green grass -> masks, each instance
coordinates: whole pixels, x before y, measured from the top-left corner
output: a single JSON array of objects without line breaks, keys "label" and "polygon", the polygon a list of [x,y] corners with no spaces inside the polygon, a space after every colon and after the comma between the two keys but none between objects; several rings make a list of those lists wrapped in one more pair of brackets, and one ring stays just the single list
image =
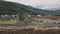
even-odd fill
[{"label": "green grass", "polygon": [[16,20],[0,20],[0,24],[16,24]]},{"label": "green grass", "polygon": [[38,23],[39,22],[34,21],[30,21],[25,24],[30,25],[34,25]]}]

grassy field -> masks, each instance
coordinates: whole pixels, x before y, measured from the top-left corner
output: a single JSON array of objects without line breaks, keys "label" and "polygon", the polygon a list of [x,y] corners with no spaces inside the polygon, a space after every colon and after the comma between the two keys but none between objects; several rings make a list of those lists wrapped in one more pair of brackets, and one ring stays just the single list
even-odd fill
[{"label": "grassy field", "polygon": [[[0,20],[0,24],[17,24],[15,19],[13,20],[14,19],[10,20]],[[29,25],[33,25],[39,23],[35,21],[30,21],[25,24]]]},{"label": "grassy field", "polygon": [[0,20],[0,24],[16,24],[16,20]]},{"label": "grassy field", "polygon": [[[16,21],[16,19],[11,19],[13,20],[0,20],[0,24],[17,24]],[[30,21],[25,24],[30,25],[34,25],[38,23],[39,22],[34,21]]]},{"label": "grassy field", "polygon": [[34,25],[39,23],[36,21],[30,21],[25,24],[30,25]]}]

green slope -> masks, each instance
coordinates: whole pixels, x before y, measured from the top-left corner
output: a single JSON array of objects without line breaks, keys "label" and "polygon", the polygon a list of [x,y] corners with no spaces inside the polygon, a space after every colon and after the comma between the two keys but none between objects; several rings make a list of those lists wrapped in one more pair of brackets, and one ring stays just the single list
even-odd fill
[{"label": "green slope", "polygon": [[30,6],[28,6],[31,11],[36,13],[48,15],[60,15],[60,10],[58,11],[59,10],[52,11],[54,10],[46,10],[35,8],[34,8]]},{"label": "green slope", "polygon": [[18,11],[19,10],[24,10],[25,12],[30,10],[27,9],[27,5],[26,7],[25,5],[13,2],[4,1],[0,1],[0,14],[5,14],[9,13],[7,14],[15,13],[15,15]]}]

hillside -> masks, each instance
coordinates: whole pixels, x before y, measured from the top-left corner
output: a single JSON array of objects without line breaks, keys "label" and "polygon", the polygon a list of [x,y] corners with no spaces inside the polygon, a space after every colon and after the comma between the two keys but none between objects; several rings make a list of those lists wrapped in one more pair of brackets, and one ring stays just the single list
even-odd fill
[{"label": "hillside", "polygon": [[[25,10],[25,12],[28,12],[30,14],[31,13],[33,14],[33,13],[41,14],[41,15],[60,15],[60,10],[55,10],[54,12],[53,10],[43,10],[43,9],[34,8],[35,7],[27,6],[27,5],[20,4],[15,2],[0,1],[0,14],[4,14],[4,13],[7,14],[8,11],[8,14],[10,14],[13,13],[16,14],[16,12],[15,12],[16,10]],[[5,13],[6,10],[6,13]],[[15,10],[15,11],[14,11]],[[3,12],[4,12],[4,13]]]},{"label": "hillside", "polygon": [[0,14],[15,14],[19,11],[18,10],[22,11],[20,10],[24,10],[25,12],[30,10],[27,9],[27,6],[25,5],[14,2],[2,1],[0,1]]},{"label": "hillside", "polygon": [[52,10],[46,10],[35,8],[34,8],[30,6],[28,6],[30,10],[36,13],[46,15],[60,15],[60,10],[58,11],[57,9],[56,11]]}]

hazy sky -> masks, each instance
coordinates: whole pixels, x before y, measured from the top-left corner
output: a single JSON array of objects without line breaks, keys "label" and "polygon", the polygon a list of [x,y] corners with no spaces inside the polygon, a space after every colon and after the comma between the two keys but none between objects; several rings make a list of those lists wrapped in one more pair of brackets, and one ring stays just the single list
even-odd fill
[{"label": "hazy sky", "polygon": [[46,9],[57,9],[55,8],[59,9],[60,7],[60,0],[6,0],[8,1],[20,3],[27,5],[29,5],[37,8]]}]

